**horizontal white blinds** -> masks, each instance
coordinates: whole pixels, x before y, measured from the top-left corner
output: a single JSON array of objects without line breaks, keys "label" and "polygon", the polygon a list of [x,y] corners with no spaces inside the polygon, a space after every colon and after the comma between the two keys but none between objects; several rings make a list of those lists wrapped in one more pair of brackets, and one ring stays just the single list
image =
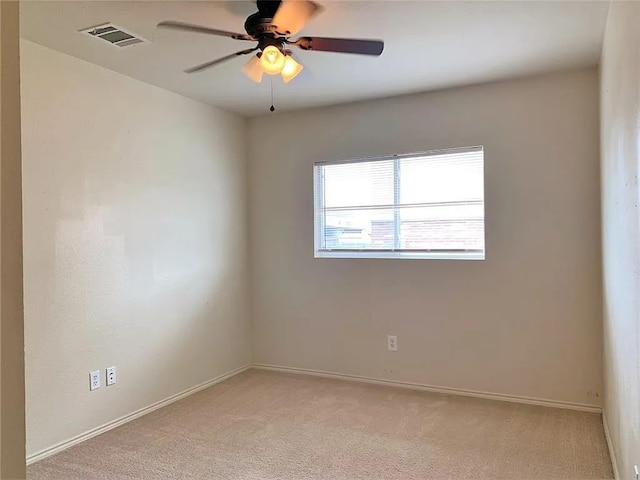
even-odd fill
[{"label": "horizontal white blinds", "polygon": [[416,155],[336,163],[320,163],[315,166],[316,248],[320,251],[461,251],[484,252],[484,197],[483,152],[481,147],[445,150]]}]

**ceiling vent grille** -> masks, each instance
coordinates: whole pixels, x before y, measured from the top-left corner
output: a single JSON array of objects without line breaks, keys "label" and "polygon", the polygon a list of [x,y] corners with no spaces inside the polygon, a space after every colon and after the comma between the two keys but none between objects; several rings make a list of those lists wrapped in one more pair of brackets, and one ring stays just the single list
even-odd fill
[{"label": "ceiling vent grille", "polygon": [[113,46],[119,48],[131,47],[131,46],[144,43],[149,43],[149,41],[120,27],[111,23],[108,23],[80,30],[80,33],[95,38],[100,39]]}]

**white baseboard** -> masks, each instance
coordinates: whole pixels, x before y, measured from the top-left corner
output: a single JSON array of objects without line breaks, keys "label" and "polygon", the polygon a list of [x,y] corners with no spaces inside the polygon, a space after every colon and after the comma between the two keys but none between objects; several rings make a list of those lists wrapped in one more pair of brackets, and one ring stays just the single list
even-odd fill
[{"label": "white baseboard", "polygon": [[198,392],[243,372],[251,368],[251,365],[246,365],[226,373],[160,401],[119,418],[100,426],[52,446],[28,456],[26,460],[27,465],[31,464],[60,452],[87,440],[133,420]]},{"label": "white baseboard", "polygon": [[617,460],[616,457],[615,452],[611,438],[607,420],[605,412],[603,411],[602,416],[605,436],[611,460],[614,473],[614,477],[616,480],[620,479]]},{"label": "white baseboard", "polygon": [[575,410],[597,413],[601,413],[602,409],[600,406],[585,404],[566,402],[530,397],[505,394],[498,394],[486,392],[428,385],[410,382],[383,379],[347,374],[302,368],[263,364],[253,364],[251,368],[289,373],[301,374],[352,381],[411,389],[431,392],[449,394],[472,397],[542,406]]},{"label": "white baseboard", "polygon": [[[601,407],[593,405],[564,402],[528,397],[459,389],[384,379],[301,368],[262,364],[254,364],[244,366],[186,390],[88,431],[35,453],[28,456],[26,460],[27,466],[117,427],[223,381],[245,371],[250,368],[308,375],[403,388],[433,392],[528,404],[584,411],[598,413],[602,412]],[[603,415],[604,428],[616,478],[619,478],[614,451],[612,447],[606,420]]]}]

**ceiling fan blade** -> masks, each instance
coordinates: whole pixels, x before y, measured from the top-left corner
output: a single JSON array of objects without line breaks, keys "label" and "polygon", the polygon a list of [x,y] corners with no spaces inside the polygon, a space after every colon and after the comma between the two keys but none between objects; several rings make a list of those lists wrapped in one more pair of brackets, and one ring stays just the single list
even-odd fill
[{"label": "ceiling fan blade", "polygon": [[244,34],[225,31],[197,25],[174,21],[163,21],[156,26],[159,28],[164,28],[192,32],[208,34],[228,37],[239,40],[247,40],[252,41],[256,39],[248,35]]},{"label": "ceiling fan blade", "polygon": [[245,55],[253,52],[259,48],[255,46],[255,48],[243,50],[217,59],[215,60],[204,63],[188,69],[183,72],[187,73],[195,73],[214,66],[229,60],[237,56]]},{"label": "ceiling fan blade", "polygon": [[281,34],[287,36],[294,35],[302,29],[311,19],[322,11],[322,7],[318,4],[310,0],[282,0],[282,1],[272,21],[276,27],[276,31]]},{"label": "ceiling fan blade", "polygon": [[359,54],[377,56],[382,54],[384,47],[384,42],[380,40],[354,39],[331,38],[321,37],[301,37],[292,43],[304,50],[310,50],[332,52]]}]

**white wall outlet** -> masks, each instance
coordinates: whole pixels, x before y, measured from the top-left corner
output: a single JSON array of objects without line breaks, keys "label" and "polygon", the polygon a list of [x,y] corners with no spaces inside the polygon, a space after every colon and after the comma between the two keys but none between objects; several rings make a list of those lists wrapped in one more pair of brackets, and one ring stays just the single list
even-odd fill
[{"label": "white wall outlet", "polygon": [[96,389],[100,388],[101,384],[100,377],[100,371],[98,370],[99,371],[94,371],[90,372],[90,391],[96,390]]},{"label": "white wall outlet", "polygon": [[398,351],[397,336],[388,335],[387,340],[388,338],[388,350],[391,351]]},{"label": "white wall outlet", "polygon": [[116,368],[117,367],[113,366],[111,367],[107,367],[106,370],[106,384],[107,386],[114,385],[116,382]]}]

